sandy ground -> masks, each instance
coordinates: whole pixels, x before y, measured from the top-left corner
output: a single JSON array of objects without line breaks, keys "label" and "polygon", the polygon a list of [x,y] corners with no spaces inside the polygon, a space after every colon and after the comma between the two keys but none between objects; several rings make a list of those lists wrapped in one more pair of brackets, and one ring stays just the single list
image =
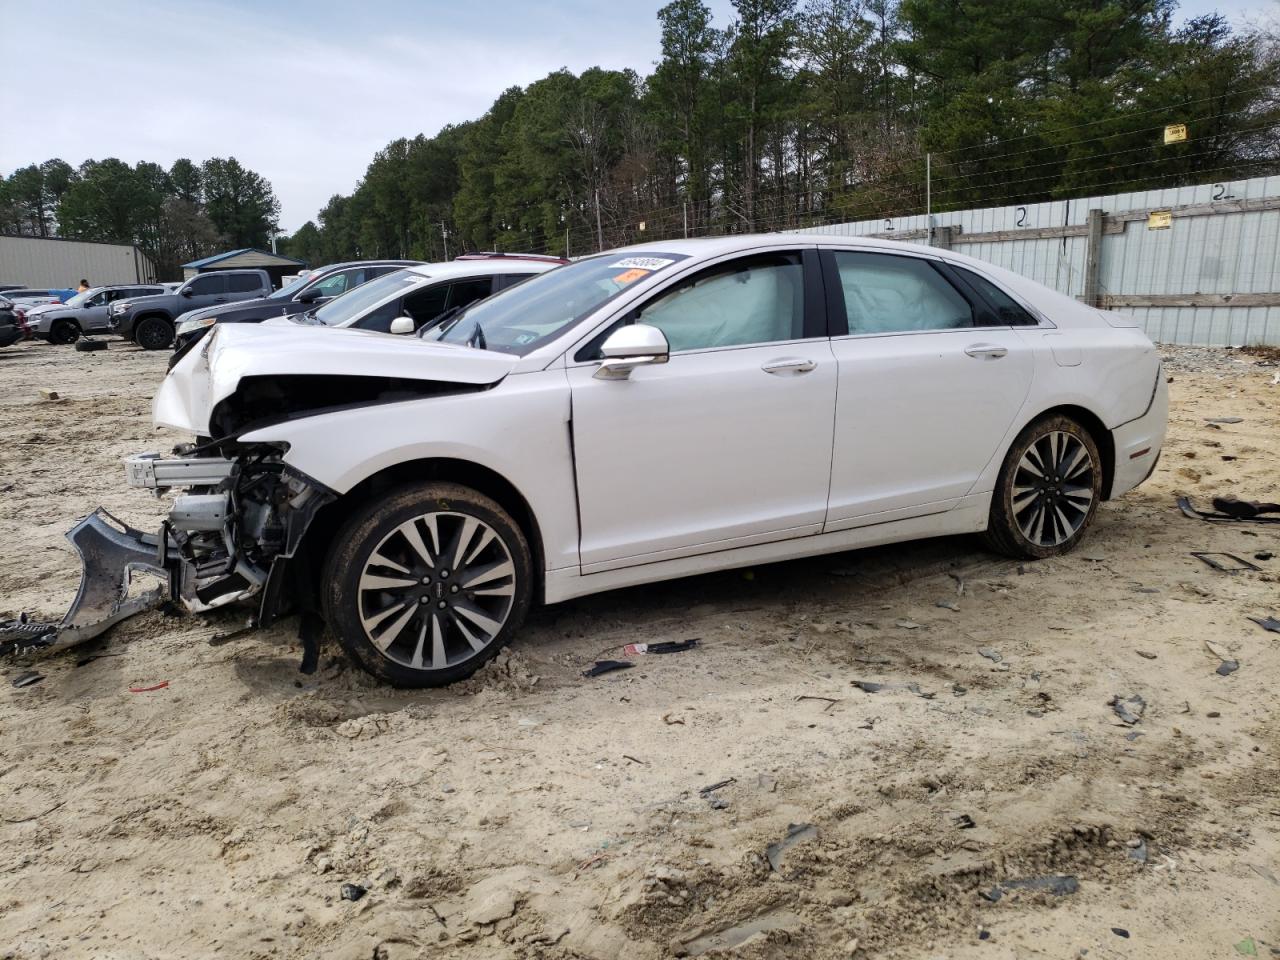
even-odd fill
[{"label": "sandy ground", "polygon": [[[694,955],[744,958],[1202,958],[1280,955],[1280,638],[1246,619],[1280,612],[1280,559],[1255,560],[1261,572],[1216,573],[1188,552],[1280,553],[1280,528],[1188,521],[1173,508],[1175,492],[1280,500],[1280,370],[1220,352],[1180,351],[1171,357],[1172,435],[1154,480],[1103,510],[1083,547],[1065,559],[1020,565],[991,557],[966,538],[854,553],[621,591],[535,612],[513,650],[461,689],[405,694],[376,686],[328,648],[315,677],[301,677],[294,625],[222,640],[243,622],[244,610],[202,619],[147,615],[68,655],[0,664],[7,679],[35,666],[46,678],[32,687],[0,685],[0,957],[641,958]],[[78,565],[61,533],[99,502],[133,524],[152,526],[166,506],[124,486],[120,457],[180,440],[150,427],[148,400],[166,358],[116,343],[104,354],[31,343],[0,351],[0,614],[59,616],[74,592]],[[585,680],[580,671],[629,642],[702,638],[692,653],[642,657],[631,671]],[[1108,705],[1113,696],[1144,698],[1146,712],[1130,727]],[[1060,876],[1058,892],[1007,886],[1011,881]],[[919,685],[864,694],[851,680]],[[1224,677],[1209,640],[1240,667]],[[368,889],[359,901],[341,898],[347,882]],[[37,388],[55,388],[65,399],[41,401]],[[772,859],[791,824],[796,842]]]}]

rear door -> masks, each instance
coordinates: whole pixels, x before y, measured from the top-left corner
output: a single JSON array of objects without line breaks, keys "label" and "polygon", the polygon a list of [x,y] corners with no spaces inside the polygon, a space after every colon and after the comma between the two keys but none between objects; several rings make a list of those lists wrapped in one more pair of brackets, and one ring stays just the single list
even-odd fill
[{"label": "rear door", "polygon": [[944,265],[927,256],[824,250],[822,257],[833,330],[832,349],[840,368],[827,531],[945,511],[970,492],[988,462],[1003,453],[1001,445],[1029,393],[1034,363],[1033,351],[1007,319],[997,315]]},{"label": "rear door", "polygon": [[232,273],[227,276],[228,283],[226,300],[229,302],[246,300],[265,296],[271,291],[263,288],[263,280],[258,274]]}]

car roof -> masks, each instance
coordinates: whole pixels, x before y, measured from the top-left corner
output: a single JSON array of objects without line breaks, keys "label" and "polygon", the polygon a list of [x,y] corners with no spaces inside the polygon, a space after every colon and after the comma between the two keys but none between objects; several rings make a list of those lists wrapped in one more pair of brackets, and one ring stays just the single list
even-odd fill
[{"label": "car roof", "polygon": [[399,259],[371,259],[334,263],[315,268],[300,274],[300,279],[310,279],[324,273],[336,270],[364,266],[415,266],[422,265],[424,261]]},{"label": "car roof", "polygon": [[445,278],[455,276],[480,276],[504,274],[524,274],[544,272],[560,265],[557,261],[530,260],[472,259],[474,260],[427,263],[407,268],[409,272],[432,278]]},{"label": "car roof", "polygon": [[662,252],[702,257],[748,250],[760,246],[793,243],[800,245],[858,247],[869,249],[903,251],[904,241],[879,239],[827,233],[759,233],[658,241],[616,248],[606,251],[605,256],[631,252],[656,253]]}]

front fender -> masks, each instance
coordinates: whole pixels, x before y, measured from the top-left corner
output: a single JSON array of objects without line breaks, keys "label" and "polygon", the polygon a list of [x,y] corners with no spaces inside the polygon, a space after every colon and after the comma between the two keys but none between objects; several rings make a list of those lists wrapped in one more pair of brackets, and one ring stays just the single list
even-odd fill
[{"label": "front fender", "polygon": [[362,482],[396,465],[420,460],[449,459],[475,464],[496,473],[518,490],[531,508],[542,536],[547,569],[577,565],[576,489],[569,430],[569,386],[563,369],[512,375],[491,390],[342,409],[266,426],[240,437],[243,442],[272,442],[289,444],[283,461],[342,495]]}]

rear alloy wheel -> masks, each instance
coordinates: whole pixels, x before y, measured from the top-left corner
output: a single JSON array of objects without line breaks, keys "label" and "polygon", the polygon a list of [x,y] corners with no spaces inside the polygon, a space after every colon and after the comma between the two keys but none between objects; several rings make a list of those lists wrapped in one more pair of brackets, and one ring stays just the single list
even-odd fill
[{"label": "rear alloy wheel", "polygon": [[1052,416],[1028,426],[1014,442],[1001,469],[993,499],[986,539],[995,550],[1012,556],[1035,559],[1059,555],[1075,547],[1093,517],[1102,493],[1102,461],[1095,441],[1083,427],[1067,416]]},{"label": "rear alloy wheel", "polygon": [[51,342],[64,345],[74,343],[81,335],[81,330],[76,322],[69,320],[60,320],[53,324],[50,331]]},{"label": "rear alloy wheel", "polygon": [[159,317],[148,317],[140,321],[134,331],[134,341],[145,349],[150,350],[160,350],[168,348],[173,341],[174,329],[168,321]]},{"label": "rear alloy wheel", "polygon": [[388,498],[380,498],[353,517],[334,540],[323,579],[326,620],[348,654],[365,670],[399,687],[441,686],[469,676],[498,652],[524,620],[532,594],[532,561],[527,541],[510,516],[493,499],[456,484],[434,483],[405,487]]}]

